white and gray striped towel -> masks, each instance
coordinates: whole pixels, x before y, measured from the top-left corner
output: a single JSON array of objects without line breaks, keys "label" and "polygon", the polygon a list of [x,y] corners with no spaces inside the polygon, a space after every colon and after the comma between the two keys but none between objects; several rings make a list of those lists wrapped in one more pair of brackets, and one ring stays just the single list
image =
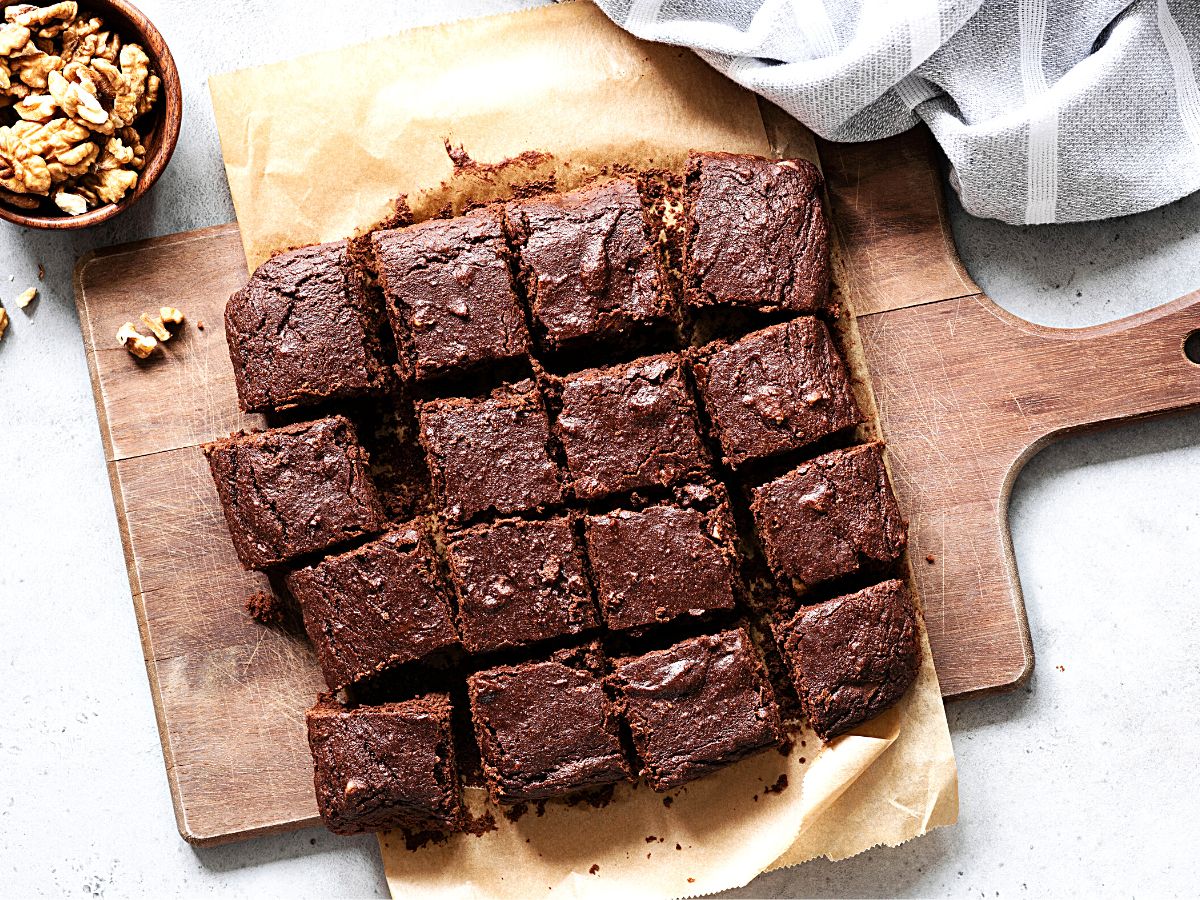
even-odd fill
[{"label": "white and gray striped towel", "polygon": [[951,180],[968,212],[1015,223],[1065,222],[1112,217],[1156,207],[1200,189],[1200,0],[703,0],[597,0],[614,21],[642,38],[691,47],[718,70],[783,107],[823,137],[837,141],[865,141],[896,134],[923,120],[928,124],[952,164]]}]

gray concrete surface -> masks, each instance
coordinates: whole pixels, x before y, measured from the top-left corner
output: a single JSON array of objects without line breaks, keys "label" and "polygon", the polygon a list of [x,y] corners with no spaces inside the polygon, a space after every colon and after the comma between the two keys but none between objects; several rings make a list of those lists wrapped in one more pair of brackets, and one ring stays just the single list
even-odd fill
[{"label": "gray concrete surface", "polygon": [[[373,840],[343,839],[315,830],[209,850],[193,850],[176,835],[71,291],[72,262],[89,248],[232,220],[205,84],[206,75],[445,18],[509,9],[519,3],[470,2],[447,5],[375,2],[315,3],[185,4],[146,0],[141,5],[164,30],[184,74],[187,112],[180,148],[167,174],[140,208],[106,228],[75,236],[52,236],[0,227],[0,295],[8,304],[46,266],[40,301],[26,311],[10,309],[14,322],[0,348],[0,724],[0,893],[7,895],[369,896],[387,893]],[[1200,704],[1200,414],[1066,440],[1035,457],[1016,484],[1010,518],[1039,662],[1029,685],[1009,695],[953,704],[948,709],[961,775],[961,823],[897,849],[880,849],[838,864],[820,862],[760,878],[735,896],[1039,896],[1193,893],[1198,813],[1193,762]],[[1200,197],[1129,219],[1068,227],[1017,228],[970,219],[954,208],[953,227],[969,271],[1003,306],[1034,321],[1063,326],[1090,325],[1141,310],[1200,287]]]}]

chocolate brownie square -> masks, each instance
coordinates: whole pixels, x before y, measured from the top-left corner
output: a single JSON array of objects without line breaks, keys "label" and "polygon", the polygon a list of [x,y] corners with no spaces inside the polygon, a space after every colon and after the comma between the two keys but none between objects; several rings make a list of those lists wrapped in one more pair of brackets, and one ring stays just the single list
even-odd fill
[{"label": "chocolate brownie square", "polygon": [[420,415],[420,435],[430,468],[435,491],[446,519],[461,524],[489,512],[505,514],[548,508],[563,501],[558,469],[550,453],[550,430],[547,414],[531,381],[502,387],[483,399],[456,398],[430,401],[422,404]]},{"label": "chocolate brownie square", "polygon": [[783,311],[820,314],[829,310],[830,261],[827,228],[821,203],[822,178],[815,166],[803,159],[777,160],[715,152],[694,154],[688,160],[684,193],[683,278],[685,303],[692,308],[721,307],[773,312]]},{"label": "chocolate brownie square", "polygon": [[239,433],[203,446],[222,505],[236,552],[245,568],[264,568],[384,530],[387,520],[368,472],[369,459],[360,444],[353,424],[341,415],[255,433]]},{"label": "chocolate brownie square", "polygon": [[287,578],[288,588],[301,607],[306,630],[313,643],[328,686],[336,690],[352,682],[400,664],[420,660],[457,644],[449,588],[439,571],[431,541],[412,523],[351,551],[324,559],[316,565],[293,572]]},{"label": "chocolate brownie square", "polygon": [[629,779],[632,775],[619,738],[619,722],[602,684],[602,660],[597,646],[554,653],[549,660],[497,667],[469,676],[468,687],[475,732],[490,796],[496,803],[547,799]]},{"label": "chocolate brownie square", "polygon": [[608,681],[618,695],[618,706],[628,723],[646,782],[656,791],[667,791],[782,741],[783,731],[778,708],[761,660],[744,628],[683,640],[670,648],[616,661]]},{"label": "chocolate brownie square", "polygon": [[458,602],[459,629],[464,647],[474,654],[582,632],[598,625],[580,550],[570,520],[562,517],[541,522],[510,519],[473,527],[450,535],[446,550]]},{"label": "chocolate brownie square", "polygon": [[415,699],[376,706],[344,707],[325,694],[306,715],[309,743],[315,767],[314,782],[319,812],[328,828],[339,835],[398,828],[460,830],[462,819],[460,785],[451,724],[451,704],[447,694],[431,694]]},{"label": "chocolate brownie square", "polygon": [[509,264],[509,252],[502,229],[502,211],[496,207],[487,207],[458,218],[426,221],[406,228],[376,232],[371,238],[378,271],[396,339],[407,354],[416,380],[464,374],[481,366],[524,357],[530,346],[524,315],[512,285]]},{"label": "chocolate brownie square", "polygon": [[243,410],[260,411],[382,392],[392,383],[391,368],[379,343],[384,313],[368,297],[360,276],[351,263],[346,240],[303,248],[275,256],[258,267],[245,286],[231,297],[225,308],[225,330],[240,403]]},{"label": "chocolate brownie square", "polygon": [[639,193],[632,180],[621,178],[567,192],[507,204],[506,223],[519,256],[522,282],[542,343],[553,351],[587,342],[625,338],[669,320],[668,291],[654,250],[648,240]]},{"label": "chocolate brownie square", "polygon": [[557,424],[575,494],[586,501],[615,493],[657,486],[668,486],[690,476],[700,475],[708,470],[709,459],[700,437],[695,406],[684,380],[679,356],[673,353],[642,358],[624,365],[588,370],[563,377],[557,384],[561,405]]},{"label": "chocolate brownie square", "polygon": [[752,512],[767,561],[777,576],[804,586],[883,567],[899,558],[907,543],[907,526],[901,515],[883,462],[882,443],[872,443],[826,454],[802,464],[776,480],[753,489]]},{"label": "chocolate brownie square", "polygon": [[585,518],[586,544],[601,614],[610,630],[627,630],[733,608],[736,602],[737,561],[734,524],[723,485],[689,485],[679,490],[679,502],[665,502],[638,510],[622,509]]},{"label": "chocolate brownie square", "polygon": [[715,342],[697,353],[692,369],[715,435],[719,439],[726,462],[733,468],[751,460],[791,451],[861,422],[863,418],[854,398],[846,367],[823,321],[810,317],[803,317],[758,331],[733,342]]},{"label": "chocolate brownie square", "polygon": [[825,742],[878,714],[900,700],[915,679],[921,664],[915,609],[904,582],[891,580],[852,594],[800,609],[790,618],[775,624],[774,630],[808,721],[819,737]]}]

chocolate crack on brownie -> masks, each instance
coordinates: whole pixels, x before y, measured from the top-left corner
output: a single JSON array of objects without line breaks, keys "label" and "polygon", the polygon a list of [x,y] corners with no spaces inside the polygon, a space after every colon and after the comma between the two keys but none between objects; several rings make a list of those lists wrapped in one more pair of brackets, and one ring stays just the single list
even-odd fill
[{"label": "chocolate crack on brownie", "polygon": [[614,512],[586,517],[585,538],[600,610],[606,625],[612,630],[630,630],[687,617],[699,617],[713,611],[734,609],[736,602],[737,557],[734,524],[724,487],[718,483],[690,486],[684,496],[694,502],[665,502],[638,510],[619,509]]},{"label": "chocolate crack on brownie", "polygon": [[897,560],[907,544],[907,526],[901,515],[886,472],[880,442],[831,452],[805,463],[776,480],[753,489],[752,511],[765,556],[776,575],[804,586],[881,568]]},{"label": "chocolate crack on brownie", "polygon": [[431,694],[411,700],[370,707],[346,708],[325,694],[306,715],[309,742],[315,769],[314,782],[319,811],[329,830],[342,835],[402,827],[451,831],[461,830],[463,814],[451,722],[451,706],[448,694]]},{"label": "chocolate crack on brownie", "polygon": [[555,381],[562,401],[557,425],[575,495],[586,501],[621,492],[657,486],[662,487],[708,472],[709,457],[700,437],[695,406],[683,378],[678,354],[645,357],[623,365],[582,371]]},{"label": "chocolate crack on brownie", "polygon": [[565,516],[544,521],[503,520],[450,534],[446,549],[453,584],[457,595],[459,629],[464,647],[471,653],[482,653],[582,632],[598,624],[579,546],[570,521]]},{"label": "chocolate crack on brownie", "polygon": [[904,582],[890,580],[850,595],[801,609],[792,617],[775,625],[774,631],[781,646],[805,714],[815,733],[826,742],[885,710],[901,699],[918,674],[920,664],[916,612]]},{"label": "chocolate crack on brownie", "polygon": [[349,552],[327,558],[313,566],[293,572],[287,578],[288,588],[301,606],[306,631],[312,641],[328,685],[333,690],[400,664],[421,660],[457,644],[450,591],[439,570],[432,544],[416,524],[409,524]]},{"label": "chocolate crack on brownie", "polygon": [[823,321],[810,317],[803,317],[758,331],[731,343],[722,341],[710,345],[696,354],[693,370],[707,413],[728,465],[733,466],[791,451],[860,423],[864,419],[854,398],[846,367]]},{"label": "chocolate crack on brownie", "polygon": [[459,218],[431,220],[402,229],[376,232],[371,241],[392,327],[406,360],[402,361],[418,381],[447,376],[462,376],[486,364],[499,363],[526,356],[530,347],[524,313],[513,288],[509,266],[509,252],[502,228],[502,211],[497,207],[484,207]]},{"label": "chocolate crack on brownie", "polygon": [[691,308],[726,307],[769,312],[782,311],[817,314],[828,313],[830,273],[828,234],[821,202],[822,178],[814,165],[803,159],[772,160],[759,157],[714,152],[694,154],[688,160],[684,193],[684,302]]},{"label": "chocolate crack on brownie", "polygon": [[260,411],[382,392],[392,384],[392,372],[379,343],[384,314],[369,298],[361,278],[349,258],[346,241],[301,248],[275,256],[258,267],[245,286],[231,297],[225,308],[226,335],[242,410]]},{"label": "chocolate crack on brownie", "polygon": [[630,728],[633,742],[642,765],[641,774],[655,791],[667,791],[783,741],[784,736],[778,708],[763,665],[745,629],[740,628],[681,641],[668,649],[616,661],[608,681],[617,694],[619,707]]},{"label": "chocolate crack on brownie", "polygon": [[386,518],[368,471],[368,457],[358,441],[354,425],[341,415],[255,433],[241,433],[203,446],[223,508],[236,552],[246,569],[264,568],[384,530]]},{"label": "chocolate crack on brownie", "polygon": [[489,512],[505,514],[546,509],[563,502],[558,469],[551,455],[549,420],[531,380],[514,385],[504,386],[483,399],[460,398],[430,401],[422,404],[420,414],[420,440],[426,452],[436,494],[446,520],[460,525]]},{"label": "chocolate crack on brownie", "polygon": [[522,281],[537,330],[548,349],[556,350],[590,341],[632,337],[640,330],[669,320],[668,289],[647,236],[639,192],[632,180],[620,178],[560,194],[552,194],[506,205],[506,222],[511,240],[518,251]]},{"label": "chocolate crack on brownie", "polygon": [[631,771],[620,743],[618,719],[602,686],[602,664],[597,646],[587,650],[560,652],[547,661],[497,667],[469,676],[468,685],[474,727],[490,797],[499,803],[547,799],[630,779]]}]

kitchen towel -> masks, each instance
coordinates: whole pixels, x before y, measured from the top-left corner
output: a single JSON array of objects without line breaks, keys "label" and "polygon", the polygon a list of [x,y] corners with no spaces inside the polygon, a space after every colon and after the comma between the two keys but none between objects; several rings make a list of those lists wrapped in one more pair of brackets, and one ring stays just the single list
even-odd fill
[{"label": "kitchen towel", "polygon": [[1130,214],[1171,202],[1200,188],[1200,0],[861,0],[596,0],[613,20],[641,38],[689,47],[730,78],[781,106],[824,138],[838,142],[882,139],[925,121],[949,158],[951,182],[969,213],[1013,223],[1069,222]]}]

